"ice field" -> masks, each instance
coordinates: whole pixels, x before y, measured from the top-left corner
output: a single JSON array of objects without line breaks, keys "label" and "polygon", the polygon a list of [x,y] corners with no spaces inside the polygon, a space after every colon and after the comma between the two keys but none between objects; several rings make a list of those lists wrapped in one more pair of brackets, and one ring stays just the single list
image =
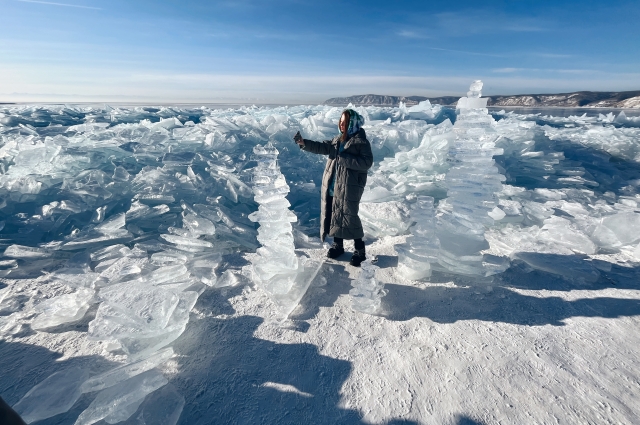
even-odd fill
[{"label": "ice field", "polygon": [[342,108],[315,106],[217,108],[50,105],[0,105],[0,360],[0,396],[29,422],[45,424],[272,424],[358,424],[636,423],[640,414],[640,214],[640,117],[621,111],[563,116],[487,110],[473,84],[461,110],[424,103],[411,107],[357,107],[375,156],[360,210],[368,256],[377,260],[357,270],[344,261],[324,261],[325,249],[319,241],[319,194],[325,158],[301,151],[291,138],[298,129],[306,139],[325,140],[335,136]]}]

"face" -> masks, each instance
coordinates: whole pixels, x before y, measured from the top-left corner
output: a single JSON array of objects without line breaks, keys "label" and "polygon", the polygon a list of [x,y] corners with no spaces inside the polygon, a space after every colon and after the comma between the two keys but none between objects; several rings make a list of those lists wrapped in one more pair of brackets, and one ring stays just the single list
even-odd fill
[{"label": "face", "polygon": [[343,114],[340,119],[339,124],[339,128],[342,133],[343,133],[347,130],[348,122],[348,121],[345,114]]}]

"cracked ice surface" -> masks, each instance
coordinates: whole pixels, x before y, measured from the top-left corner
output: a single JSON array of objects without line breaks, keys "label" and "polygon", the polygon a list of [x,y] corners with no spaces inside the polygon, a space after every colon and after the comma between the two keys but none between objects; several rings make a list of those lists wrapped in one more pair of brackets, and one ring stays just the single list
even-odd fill
[{"label": "cracked ice surface", "polygon": [[[302,153],[290,139],[299,128],[305,138],[323,140],[335,136],[341,109],[326,106],[220,109],[78,107],[74,106],[5,106],[0,109],[0,226],[2,250],[0,273],[7,285],[0,287],[0,333],[7,341],[33,329],[39,332],[64,331],[83,319],[89,322],[86,338],[104,341],[106,347],[121,354],[122,364],[75,380],[55,374],[40,381],[21,405],[33,417],[46,417],[71,407],[56,398],[55,385],[65,386],[73,394],[104,395],[82,419],[115,421],[123,418],[102,410],[110,398],[124,402],[122,412],[130,412],[135,407],[153,417],[154,406],[166,399],[168,415],[178,417],[185,401],[167,386],[142,399],[130,391],[152,391],[164,382],[159,376],[142,375],[169,360],[171,344],[185,331],[193,305],[202,291],[239,283],[228,269],[219,280],[218,268],[225,254],[257,251],[260,246],[256,224],[247,217],[258,208],[251,186],[254,146],[271,143],[277,151],[284,182],[289,186],[287,211],[295,244],[311,244],[319,229],[318,195],[325,158]],[[425,103],[408,108],[359,107],[375,157],[364,195],[362,220],[368,236],[377,238],[410,233],[405,253],[419,253],[432,266],[429,216],[440,213],[454,214],[466,201],[455,191],[470,184],[469,171],[480,166],[471,157],[491,164],[492,200],[473,210],[472,220],[484,223],[483,270],[497,271],[508,261],[525,269],[538,269],[590,283],[601,273],[592,255],[616,252],[632,261],[640,261],[639,185],[640,124],[637,118],[622,114],[561,116],[499,112],[457,116],[453,109]],[[475,137],[490,130],[493,144],[483,155],[478,149]],[[455,146],[456,127],[467,133],[468,146]],[[417,270],[406,278],[428,278],[425,268]],[[37,277],[38,291],[23,282]],[[421,200],[432,196],[434,212]],[[453,242],[440,233],[440,244]]]}]

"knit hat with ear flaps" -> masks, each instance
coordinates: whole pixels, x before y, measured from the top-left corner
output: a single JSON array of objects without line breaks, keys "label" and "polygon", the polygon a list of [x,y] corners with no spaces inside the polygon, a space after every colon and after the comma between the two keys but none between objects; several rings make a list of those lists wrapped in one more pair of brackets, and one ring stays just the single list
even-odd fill
[{"label": "knit hat with ear flaps", "polygon": [[343,114],[345,111],[349,113],[350,119],[347,134],[351,136],[358,132],[364,123],[364,118],[353,109],[344,109]]}]

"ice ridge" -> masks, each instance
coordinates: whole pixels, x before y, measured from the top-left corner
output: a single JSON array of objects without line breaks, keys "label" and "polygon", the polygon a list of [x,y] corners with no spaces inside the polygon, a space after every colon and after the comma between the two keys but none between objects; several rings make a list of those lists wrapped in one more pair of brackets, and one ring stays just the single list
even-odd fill
[{"label": "ice ridge", "polygon": [[454,128],[456,139],[450,151],[451,168],[447,172],[443,182],[447,192],[447,198],[438,207],[439,214],[436,226],[436,234],[440,244],[438,259],[438,266],[448,272],[465,275],[487,276],[496,273],[495,267],[485,267],[482,251],[490,247],[484,235],[485,230],[494,224],[494,219],[504,215],[501,210],[497,209],[498,201],[496,193],[501,191],[505,178],[496,167],[493,156],[503,154],[502,149],[494,146],[499,136],[495,128],[495,121],[488,113],[486,106],[487,98],[481,98],[482,81],[475,81],[471,84],[468,96],[460,99],[457,106],[459,113]]}]

